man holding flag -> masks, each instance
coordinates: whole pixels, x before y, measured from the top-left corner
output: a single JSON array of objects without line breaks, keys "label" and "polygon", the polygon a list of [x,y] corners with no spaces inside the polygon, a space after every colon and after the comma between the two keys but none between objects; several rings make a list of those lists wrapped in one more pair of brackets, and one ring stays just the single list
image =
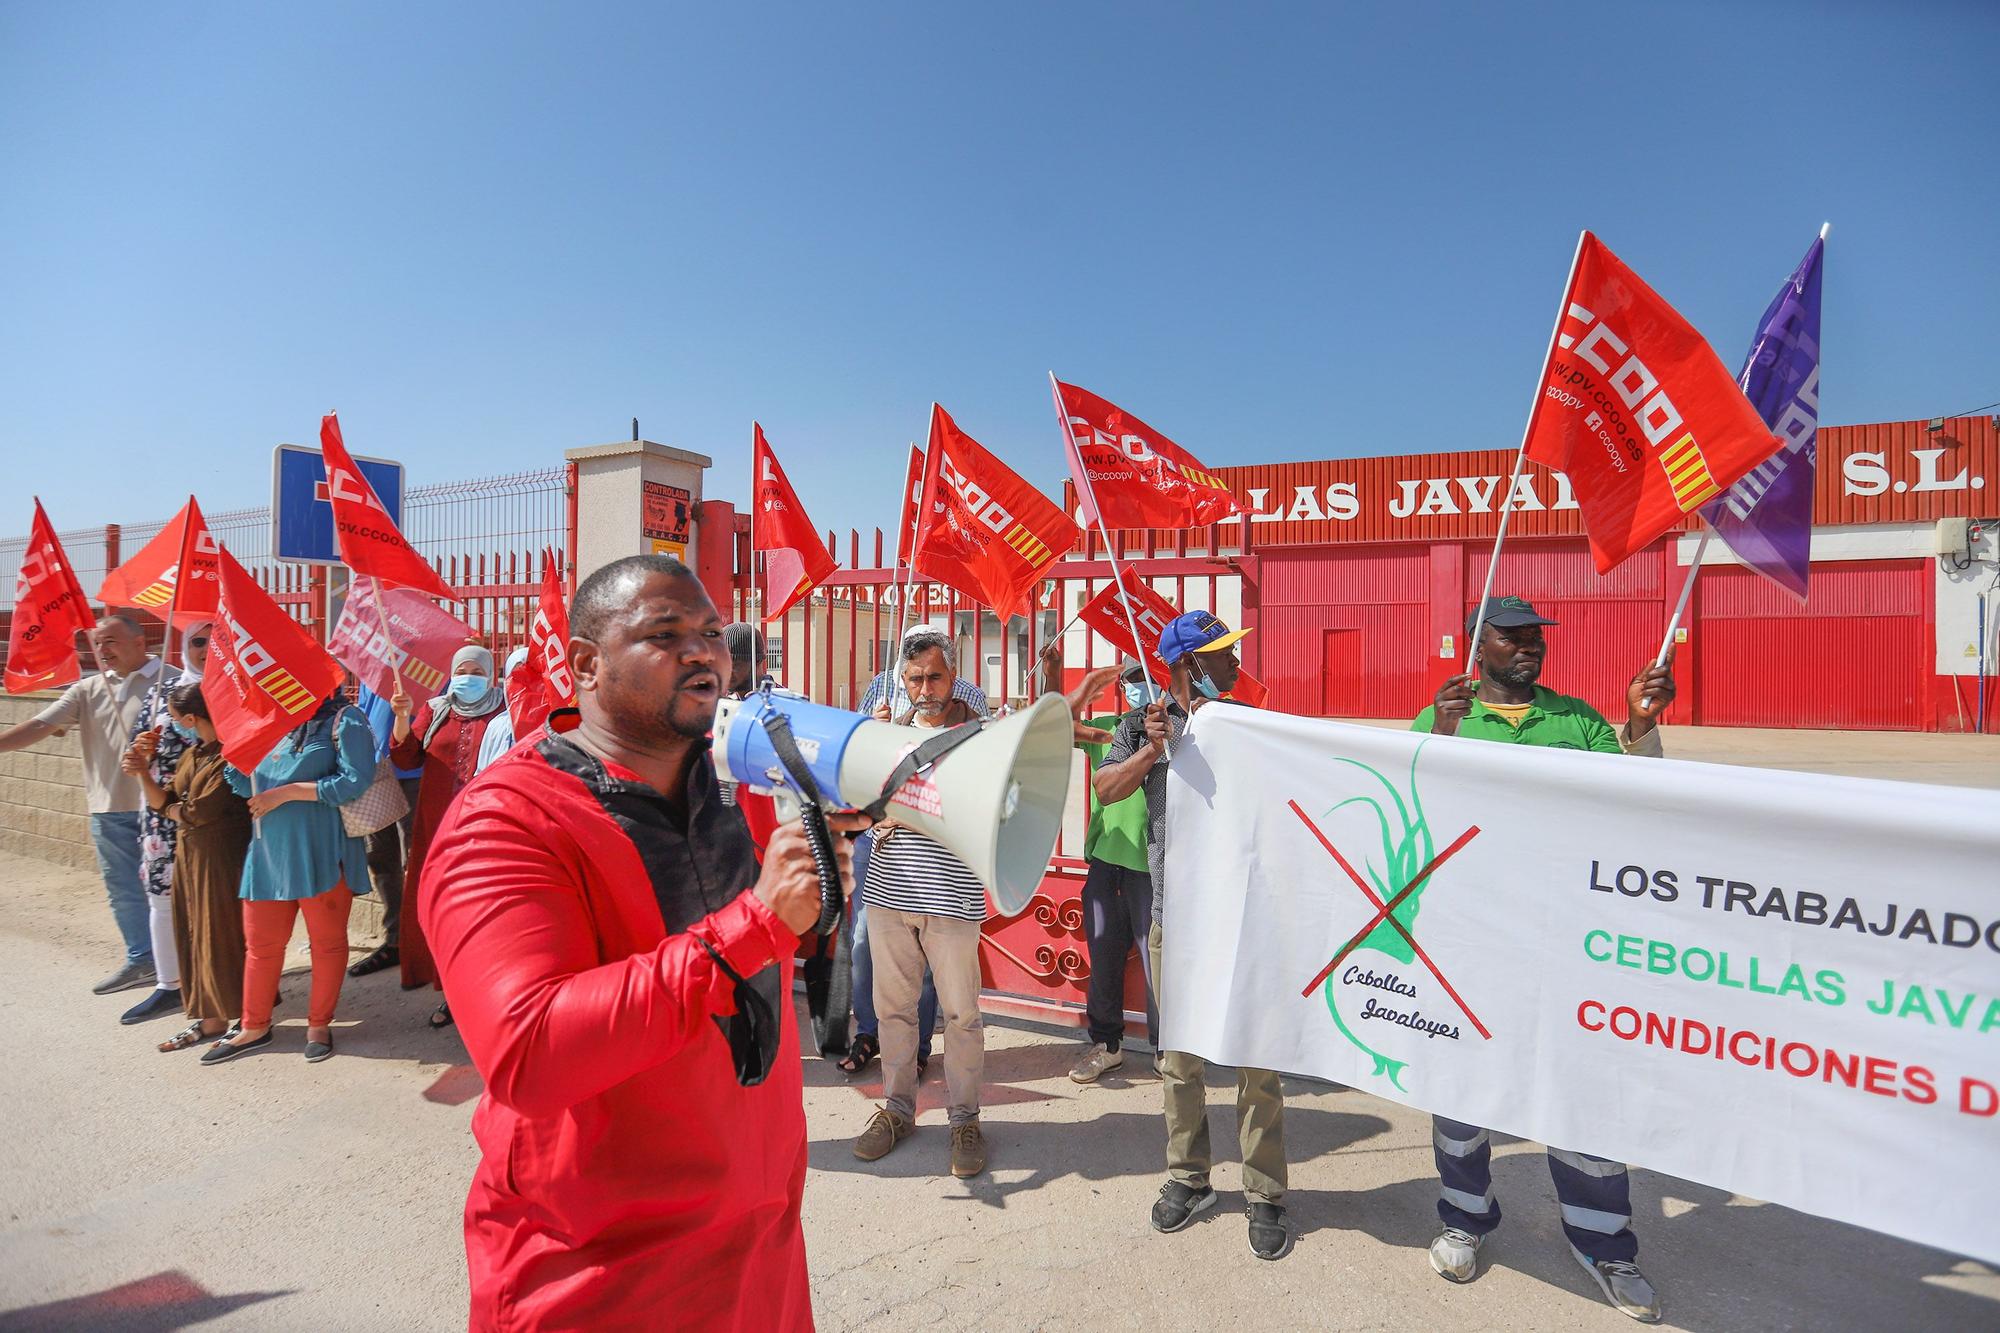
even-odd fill
[{"label": "man holding flag", "polygon": [[[1649,665],[1635,675],[1627,690],[1628,719],[1620,732],[1585,701],[1561,694],[1538,684],[1547,650],[1543,627],[1556,625],[1518,595],[1490,599],[1469,618],[1468,634],[1480,634],[1474,652],[1481,678],[1455,675],[1440,687],[1433,705],[1417,715],[1411,730],[1523,745],[1658,757],[1662,751],[1657,721],[1676,695],[1669,663]],[[1661,1319],[1659,1296],[1636,1265],[1637,1239],[1632,1231],[1629,1180],[1626,1165],[1550,1146],[1548,1160],[1572,1254],[1616,1309],[1644,1323]],[[1485,1128],[1433,1116],[1434,1157],[1441,1184],[1437,1209],[1443,1226],[1428,1251],[1433,1270],[1451,1282],[1468,1283],[1478,1277],[1478,1253],[1486,1236],[1497,1228],[1502,1216],[1492,1188],[1490,1134]]]}]

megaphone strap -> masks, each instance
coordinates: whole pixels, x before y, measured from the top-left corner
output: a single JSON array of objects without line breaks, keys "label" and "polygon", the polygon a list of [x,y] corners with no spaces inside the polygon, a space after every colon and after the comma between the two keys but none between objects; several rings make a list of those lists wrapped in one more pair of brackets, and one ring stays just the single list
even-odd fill
[{"label": "megaphone strap", "polygon": [[889,801],[913,777],[929,768],[951,751],[980,733],[984,725],[982,721],[974,720],[949,729],[924,741],[903,758],[887,779],[877,800],[864,809],[871,819],[879,821],[884,818]]},{"label": "megaphone strap", "polygon": [[817,782],[793,735],[789,720],[782,712],[770,711],[763,716],[762,722],[773,751],[798,789],[801,799],[800,816],[806,831],[820,882],[822,911],[814,930],[823,935],[832,931],[844,907],[845,898],[829,828],[820,804],[821,796]]}]

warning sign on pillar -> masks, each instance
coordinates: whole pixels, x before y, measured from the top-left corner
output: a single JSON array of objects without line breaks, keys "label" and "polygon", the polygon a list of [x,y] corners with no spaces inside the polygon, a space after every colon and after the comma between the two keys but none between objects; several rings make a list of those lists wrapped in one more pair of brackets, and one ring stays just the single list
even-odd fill
[{"label": "warning sign on pillar", "polygon": [[686,560],[692,499],[690,491],[682,488],[650,481],[642,483],[642,535],[648,540],[652,553],[671,555],[682,560]]}]

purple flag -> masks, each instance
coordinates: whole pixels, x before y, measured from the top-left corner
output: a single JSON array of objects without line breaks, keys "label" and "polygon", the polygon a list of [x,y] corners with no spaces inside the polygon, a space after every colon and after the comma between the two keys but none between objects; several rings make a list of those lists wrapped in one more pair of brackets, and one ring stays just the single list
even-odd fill
[{"label": "purple flag", "polygon": [[1824,231],[1766,311],[1740,377],[1742,390],[1784,446],[1701,512],[1715,532],[1748,567],[1803,600],[1807,597],[1815,474],[1819,386],[1821,289]]}]

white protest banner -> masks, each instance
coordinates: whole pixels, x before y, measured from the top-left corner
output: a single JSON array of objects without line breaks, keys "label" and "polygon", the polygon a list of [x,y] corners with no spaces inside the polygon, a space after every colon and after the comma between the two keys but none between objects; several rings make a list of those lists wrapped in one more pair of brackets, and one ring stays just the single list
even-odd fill
[{"label": "white protest banner", "polygon": [[1991,1197],[2000,1148],[2000,793],[1498,744],[1214,706],[1201,709],[1174,758],[1167,796],[1163,1044],[1223,1063],[1307,1074],[1550,1145],[1629,1163],[1990,1261],[2000,1260],[2000,1214]]}]

